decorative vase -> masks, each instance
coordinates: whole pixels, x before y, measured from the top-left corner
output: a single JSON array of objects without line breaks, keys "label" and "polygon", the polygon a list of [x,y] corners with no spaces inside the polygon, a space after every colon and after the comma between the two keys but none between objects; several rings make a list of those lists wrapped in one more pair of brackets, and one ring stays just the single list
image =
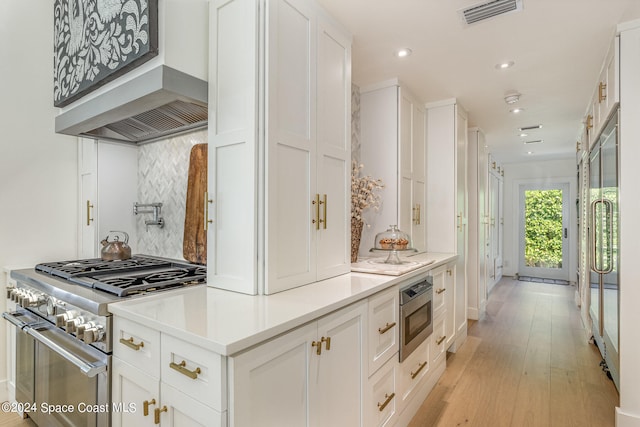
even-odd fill
[{"label": "decorative vase", "polygon": [[351,261],[352,263],[357,261],[360,243],[363,225],[363,221],[352,218],[351,221]]}]

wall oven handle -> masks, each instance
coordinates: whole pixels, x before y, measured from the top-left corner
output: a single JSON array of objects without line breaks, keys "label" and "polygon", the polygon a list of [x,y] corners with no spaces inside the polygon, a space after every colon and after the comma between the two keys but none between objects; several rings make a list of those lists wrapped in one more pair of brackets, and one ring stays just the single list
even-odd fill
[{"label": "wall oven handle", "polygon": [[598,264],[597,241],[597,235],[596,224],[598,219],[597,216],[597,205],[604,202],[600,199],[592,202],[591,207],[591,259],[591,268],[595,273],[603,274],[602,266]]},{"label": "wall oven handle", "polygon": [[38,330],[28,326],[25,330],[26,333],[31,336],[40,343],[44,345],[69,362],[76,366],[88,377],[94,377],[101,373],[106,372],[107,368],[107,364],[96,364],[87,362],[81,359],[41,333]]}]

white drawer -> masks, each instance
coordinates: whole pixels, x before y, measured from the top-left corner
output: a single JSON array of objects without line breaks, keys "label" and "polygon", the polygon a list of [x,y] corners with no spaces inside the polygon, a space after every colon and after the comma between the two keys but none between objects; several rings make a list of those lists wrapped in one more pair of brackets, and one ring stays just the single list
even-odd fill
[{"label": "white drawer", "polygon": [[162,333],[161,375],[162,381],[180,390],[189,396],[220,412],[226,410],[226,359],[219,355],[195,345]]},{"label": "white drawer", "polygon": [[421,343],[419,347],[410,354],[400,365],[399,382],[400,400],[403,404],[408,401],[413,397],[413,392],[422,381],[431,371],[430,346],[432,338],[428,338]]},{"label": "white drawer", "polygon": [[441,359],[445,358],[446,348],[445,349],[447,335],[446,334],[446,326],[445,322],[447,317],[443,315],[435,319],[433,332],[430,338],[433,340],[432,361],[433,367],[440,363]]},{"label": "white drawer", "polygon": [[113,355],[118,358],[140,369],[150,375],[159,378],[160,374],[160,333],[157,331],[132,321],[114,315],[113,325],[114,329],[113,340]]},{"label": "white drawer", "polygon": [[445,277],[447,268],[446,266],[441,266],[431,272],[433,279],[433,316],[437,317],[445,310],[446,286],[446,281]]},{"label": "white drawer", "polygon": [[366,426],[379,426],[392,425],[399,412],[398,402],[400,397],[397,390],[397,372],[398,364],[397,357],[391,359],[380,368],[367,382],[367,391],[363,409]]},{"label": "white drawer", "polygon": [[369,323],[368,339],[369,343],[368,356],[368,375],[370,376],[376,371],[388,360],[393,356],[397,356],[399,348],[399,290],[396,285],[390,289],[379,293],[369,298],[368,303],[368,313]]},{"label": "white drawer", "polygon": [[161,388],[162,401],[161,412],[159,417],[161,425],[174,426],[178,427],[182,426],[187,427],[223,427],[227,426],[227,412],[216,411],[210,407],[192,399],[181,391],[174,388],[166,384],[162,383]]}]

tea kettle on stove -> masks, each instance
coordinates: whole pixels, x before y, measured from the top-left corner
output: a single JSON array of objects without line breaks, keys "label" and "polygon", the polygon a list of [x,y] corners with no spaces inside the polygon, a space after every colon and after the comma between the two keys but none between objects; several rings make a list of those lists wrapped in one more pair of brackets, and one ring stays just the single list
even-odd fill
[{"label": "tea kettle on stove", "polygon": [[102,246],[101,253],[101,259],[105,261],[125,260],[131,258],[131,248],[128,244],[129,237],[127,233],[122,231],[110,231],[110,233],[122,233],[124,236],[124,241],[120,241],[118,236],[116,235],[112,241],[109,241],[109,235],[101,241]]}]

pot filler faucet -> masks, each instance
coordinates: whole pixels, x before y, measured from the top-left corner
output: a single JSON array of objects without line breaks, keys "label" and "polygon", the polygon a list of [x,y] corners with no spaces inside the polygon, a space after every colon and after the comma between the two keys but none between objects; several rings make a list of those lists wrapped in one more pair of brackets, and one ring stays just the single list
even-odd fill
[{"label": "pot filler faucet", "polygon": [[153,220],[145,220],[145,224],[148,232],[148,226],[153,225],[157,226],[160,228],[164,228],[164,219],[160,215],[161,213],[162,203],[156,203],[142,204],[135,201],[133,209],[133,213],[136,215],[149,213],[153,214]]}]

